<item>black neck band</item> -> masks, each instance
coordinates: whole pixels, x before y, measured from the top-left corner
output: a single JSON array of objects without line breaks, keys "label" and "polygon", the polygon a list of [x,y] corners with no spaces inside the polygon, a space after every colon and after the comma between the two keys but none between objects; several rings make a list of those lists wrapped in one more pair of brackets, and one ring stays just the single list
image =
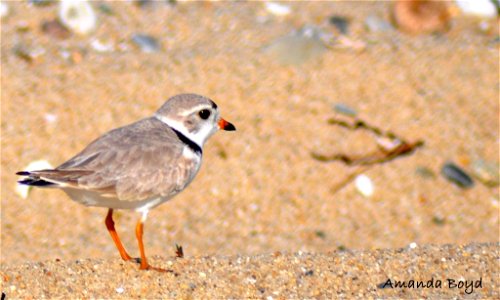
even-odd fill
[{"label": "black neck band", "polygon": [[202,154],[202,150],[200,146],[188,138],[180,132],[174,128],[172,127],[170,127],[181,141],[193,151],[196,153],[201,155]]}]

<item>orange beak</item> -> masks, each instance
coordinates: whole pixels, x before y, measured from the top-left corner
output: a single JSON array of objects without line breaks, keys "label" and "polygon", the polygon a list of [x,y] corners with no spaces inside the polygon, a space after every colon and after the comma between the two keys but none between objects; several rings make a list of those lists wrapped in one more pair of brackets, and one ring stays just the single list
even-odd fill
[{"label": "orange beak", "polygon": [[222,118],[220,118],[220,120],[218,122],[219,129],[221,129],[227,131],[235,131],[236,129],[234,125],[228,122]]}]

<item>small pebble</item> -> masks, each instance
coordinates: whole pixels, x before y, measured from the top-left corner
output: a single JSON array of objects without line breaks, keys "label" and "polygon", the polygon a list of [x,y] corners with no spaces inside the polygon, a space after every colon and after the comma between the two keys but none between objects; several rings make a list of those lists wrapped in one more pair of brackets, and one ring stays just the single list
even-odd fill
[{"label": "small pebble", "polygon": [[413,242],[409,244],[409,248],[411,249],[415,249],[417,246],[418,245],[414,242]]},{"label": "small pebble", "polygon": [[445,178],[454,183],[458,186],[462,188],[470,188],[474,186],[474,183],[470,176],[466,174],[463,170],[454,164],[450,162],[447,162],[442,168],[441,173]]},{"label": "small pebble", "polygon": [[485,185],[489,187],[495,187],[499,185],[500,181],[500,171],[499,164],[497,163],[488,162],[482,159],[478,159],[473,161],[471,166],[473,175],[475,178]]},{"label": "small pebble", "polygon": [[432,221],[435,224],[440,226],[444,225],[446,220],[444,218],[437,216],[433,216]]},{"label": "small pebble", "polygon": [[42,32],[52,37],[53,37],[63,40],[61,39],[66,39],[70,37],[72,33],[57,20],[53,20],[51,21],[44,21],[41,26]]},{"label": "small pebble", "polygon": [[56,122],[58,118],[57,115],[48,113],[44,115],[44,118],[47,123],[51,124]]},{"label": "small pebble", "polygon": [[306,26],[298,31],[286,36],[277,39],[263,49],[264,52],[271,55],[276,59],[278,63],[294,65],[299,65],[307,61],[319,56],[324,53],[327,48],[322,40],[322,34],[316,27]]},{"label": "small pebble", "polygon": [[490,22],[484,20],[480,22],[478,26],[480,31],[484,33],[486,33],[491,30]]},{"label": "small pebble", "polygon": [[275,15],[280,16],[285,16],[291,13],[291,10],[289,6],[283,4],[272,2],[265,2],[264,4],[267,11]]},{"label": "small pebble", "polygon": [[[166,4],[172,7],[173,5],[174,7],[177,3],[177,0],[165,0],[161,1],[157,0],[133,0],[136,6],[142,9],[154,9],[160,4]],[[190,1],[188,0],[180,0],[183,1]]]},{"label": "small pebble", "polygon": [[160,50],[160,46],[158,42],[155,38],[148,35],[142,34],[135,34],[132,36],[132,40],[143,52],[147,53],[151,53],[156,52]]},{"label": "small pebble", "polygon": [[114,13],[112,9],[108,4],[104,3],[100,3],[98,6],[98,10],[103,13],[107,15],[113,15]]},{"label": "small pebble", "polygon": [[392,25],[389,22],[385,21],[374,15],[369,15],[365,20],[365,24],[369,31],[374,32],[381,32],[388,31],[393,29]]},{"label": "small pebble", "polygon": [[35,6],[47,6],[52,4],[56,2],[55,0],[30,0],[27,2]]},{"label": "small pebble", "polygon": [[40,47],[36,47],[32,48],[22,44],[17,44],[19,45],[14,46],[13,50],[15,55],[20,58],[29,63],[32,63],[45,54],[45,49]]},{"label": "small pebble", "polygon": [[3,18],[7,17],[9,14],[10,10],[8,4],[4,2],[0,2],[0,17]]},{"label": "small pebble", "polygon": [[365,175],[358,175],[355,180],[355,185],[358,191],[361,194],[366,197],[370,197],[373,195],[374,191],[374,186],[371,179]]},{"label": "small pebble", "polygon": [[30,25],[27,21],[23,20],[20,20],[15,26],[15,30],[20,33],[24,33],[29,32],[31,28],[30,29]]},{"label": "small pebble", "polygon": [[349,21],[347,18],[340,16],[333,16],[329,18],[329,23],[335,27],[340,33],[345,35],[348,34]]},{"label": "small pebble", "polygon": [[249,277],[246,279],[247,283],[251,284],[255,284],[257,282],[256,278],[252,277]]},{"label": "small pebble", "polygon": [[354,109],[342,103],[338,103],[334,105],[334,110],[339,113],[349,116],[355,116],[357,115],[357,111]]},{"label": "small pebble", "polygon": [[326,233],[324,231],[320,230],[316,230],[315,233],[316,236],[322,239],[325,239],[326,237]]},{"label": "small pebble", "polygon": [[430,179],[435,178],[435,175],[433,171],[426,167],[420,166],[418,166],[415,171],[417,175],[421,176],[423,178]]},{"label": "small pebble", "polygon": [[155,3],[155,1],[149,0],[138,0],[134,1],[134,3],[135,5],[141,8],[145,8],[152,7]]},{"label": "small pebble", "polygon": [[[38,160],[30,163],[24,168],[19,171],[30,171],[48,169],[53,169],[53,167],[48,161],[44,160]],[[16,183],[15,191],[21,198],[26,199],[28,196],[31,189],[31,187],[30,186],[18,184]]]},{"label": "small pebble", "polygon": [[497,208],[499,207],[499,201],[498,197],[491,197],[491,202],[492,206],[493,206]]},{"label": "small pebble", "polygon": [[346,251],[347,249],[348,248],[344,245],[339,245],[338,247],[337,245],[337,250],[340,251]]},{"label": "small pebble", "polygon": [[84,0],[61,0],[59,7],[59,18],[60,22],[70,30],[79,34],[85,35],[91,33],[96,28],[97,24],[97,18],[92,7],[88,1]]},{"label": "small pebble", "polygon": [[116,292],[120,294],[122,294],[124,292],[124,288],[122,287],[118,287],[117,289],[116,287]]}]

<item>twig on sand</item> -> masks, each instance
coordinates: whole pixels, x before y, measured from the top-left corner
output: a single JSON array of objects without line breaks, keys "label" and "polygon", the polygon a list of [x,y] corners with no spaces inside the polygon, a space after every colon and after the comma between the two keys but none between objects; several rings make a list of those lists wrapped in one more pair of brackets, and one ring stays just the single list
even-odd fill
[{"label": "twig on sand", "polygon": [[374,165],[391,161],[399,157],[411,154],[417,149],[424,145],[424,141],[418,140],[415,142],[409,142],[389,131],[384,131],[376,127],[370,125],[359,119],[355,119],[352,123],[334,118],[328,120],[329,124],[340,126],[354,131],[359,129],[366,130],[374,134],[378,149],[368,154],[355,156],[343,153],[336,153],[328,155],[323,154],[312,151],[311,154],[312,158],[322,162],[340,161],[349,166],[356,166],[358,167],[340,182],[334,185],[331,190],[334,195],[356,178],[360,174],[366,171]]},{"label": "twig on sand", "polygon": [[408,155],[414,152],[417,148],[421,147],[425,144],[422,140],[418,140],[415,142],[409,142],[389,131],[384,131],[368,124],[361,120],[356,120],[352,124],[342,120],[331,118],[328,122],[329,124],[336,125],[352,130],[364,129],[372,132],[376,137],[376,141],[379,148],[378,150],[368,154],[359,156],[354,156],[342,153],[336,153],[329,155],[322,154],[312,151],[311,156],[318,161],[327,162],[338,160],[349,166],[360,165],[372,165],[384,163],[395,159],[399,157]]}]

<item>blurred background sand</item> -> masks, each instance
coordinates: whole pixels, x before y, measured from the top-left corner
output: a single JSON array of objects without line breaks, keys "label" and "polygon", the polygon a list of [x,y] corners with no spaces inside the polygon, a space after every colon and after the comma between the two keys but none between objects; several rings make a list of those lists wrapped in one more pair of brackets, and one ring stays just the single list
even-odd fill
[{"label": "blurred background sand", "polygon": [[[219,132],[205,146],[203,167],[187,191],[151,212],[144,231],[147,255],[173,256],[176,244],[182,245],[186,256],[225,255],[249,255],[279,251],[325,252],[340,249],[400,248],[409,244],[499,242],[498,185],[487,186],[476,179],[474,187],[462,190],[439,174],[444,163],[451,160],[470,174],[479,159],[498,167],[499,154],[499,63],[498,34],[480,31],[477,19],[455,18],[448,34],[408,36],[393,29],[379,32],[367,31],[364,20],[371,15],[387,20],[389,3],[287,3],[292,13],[281,17],[267,11],[263,3],[195,3],[159,4],[143,7],[129,3],[107,3],[107,11],[93,2],[98,18],[98,28],[87,36],[74,35],[63,40],[41,31],[41,22],[55,19],[58,5],[36,6],[9,1],[10,14],[2,19],[1,38],[1,155],[1,243],[1,264],[54,259],[113,258],[119,257],[103,223],[107,209],[83,207],[58,190],[33,190],[26,200],[15,194],[16,174],[34,160],[45,159],[56,167],[104,132],[151,115],[168,97],[185,92],[201,93],[217,102],[224,117],[236,125],[238,132]],[[325,163],[312,159],[310,152],[363,154],[376,147],[370,134],[349,131],[327,124],[329,118],[340,115],[332,107],[339,102],[356,110],[359,117],[377,127],[390,130],[410,141],[424,140],[426,145],[411,155],[363,171],[373,182],[375,189],[371,197],[362,196],[351,181],[337,193],[331,189],[359,169],[337,162]],[[328,20],[333,14],[349,18],[349,37],[364,44],[364,50],[318,47],[311,58],[301,63],[279,63],[287,49],[269,53],[267,46],[308,24],[325,34],[337,34]],[[115,219],[120,236],[131,254],[138,254],[133,227],[139,214],[123,210]],[[161,47],[153,53],[143,53],[130,39],[139,32],[157,39]],[[96,40],[113,44],[114,50],[100,53],[91,43]],[[498,29],[496,20],[486,24]],[[427,169],[424,177],[418,170]],[[22,51],[31,53],[31,60]]]}]

